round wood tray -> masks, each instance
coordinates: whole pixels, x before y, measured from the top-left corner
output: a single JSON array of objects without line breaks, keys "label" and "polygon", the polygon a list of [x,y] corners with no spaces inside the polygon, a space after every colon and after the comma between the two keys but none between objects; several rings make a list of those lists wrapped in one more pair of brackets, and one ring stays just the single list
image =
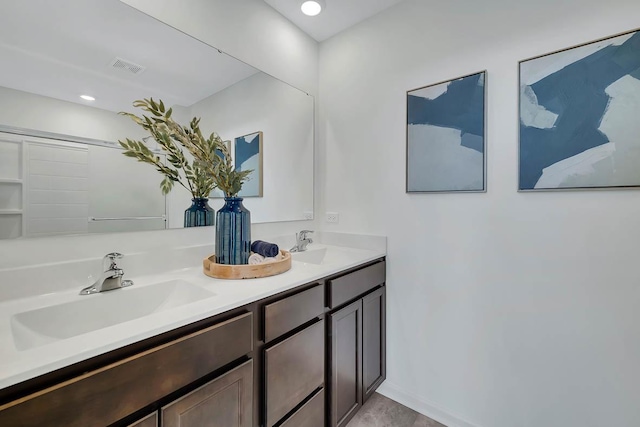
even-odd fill
[{"label": "round wood tray", "polygon": [[280,252],[283,257],[280,261],[251,265],[226,265],[216,263],[216,259],[215,255],[211,255],[203,260],[203,266],[204,274],[213,278],[226,279],[249,279],[266,277],[280,274],[288,271],[291,267],[291,255],[288,251],[280,250]]}]

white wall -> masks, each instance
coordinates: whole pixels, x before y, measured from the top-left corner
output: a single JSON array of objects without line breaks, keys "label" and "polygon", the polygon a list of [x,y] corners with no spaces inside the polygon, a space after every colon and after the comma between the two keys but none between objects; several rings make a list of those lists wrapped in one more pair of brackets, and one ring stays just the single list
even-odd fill
[{"label": "white wall", "polygon": [[[640,4],[637,0],[539,0],[533,3],[509,0],[428,2],[421,0],[408,0],[321,44],[320,53],[320,155],[316,160],[320,177],[316,191],[325,196],[316,212],[339,211],[340,225],[326,224],[323,229],[388,235],[388,379],[382,391],[451,426],[514,427],[552,426],[631,427],[640,425],[640,309],[640,274],[636,268],[639,236],[640,194],[636,191],[597,191],[517,194],[518,60],[637,28]],[[405,99],[407,90],[482,70],[488,70],[488,194],[405,194]]]},{"label": "white wall", "polygon": [[[137,3],[144,12],[155,11],[160,19],[221,49],[228,53],[311,93],[317,93],[317,43],[260,0],[209,1],[205,0],[192,0],[187,7],[184,2],[133,0],[126,0],[129,4]],[[102,235],[41,238],[16,241],[0,240],[0,269],[39,263],[76,259],[96,258],[114,250],[124,253],[139,252],[191,245],[213,244],[214,236],[213,228],[201,229],[187,229]],[[252,237],[257,238],[285,234],[291,234],[304,228],[314,228],[314,222],[294,222],[260,224],[252,226]]]}]

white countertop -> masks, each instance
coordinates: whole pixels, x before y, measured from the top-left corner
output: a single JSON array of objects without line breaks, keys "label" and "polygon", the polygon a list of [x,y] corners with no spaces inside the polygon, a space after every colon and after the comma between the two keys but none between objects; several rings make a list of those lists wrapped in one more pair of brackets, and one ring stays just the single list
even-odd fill
[{"label": "white countertop", "polygon": [[45,294],[0,301],[0,389],[4,388],[139,341],[224,312],[385,256],[385,250],[379,248],[373,249],[313,244],[310,249],[326,248],[328,256],[326,262],[319,265],[293,261],[291,270],[280,275],[260,279],[242,280],[220,280],[205,276],[202,271],[201,259],[194,259],[187,268],[174,269],[158,273],[124,277],[134,281],[134,286],[114,291],[124,293],[170,280],[183,280],[212,293],[211,297],[108,327],[21,351],[17,349],[12,330],[12,317],[19,313],[89,298],[101,298],[104,294],[82,296],[78,295],[80,288],[67,289]]}]

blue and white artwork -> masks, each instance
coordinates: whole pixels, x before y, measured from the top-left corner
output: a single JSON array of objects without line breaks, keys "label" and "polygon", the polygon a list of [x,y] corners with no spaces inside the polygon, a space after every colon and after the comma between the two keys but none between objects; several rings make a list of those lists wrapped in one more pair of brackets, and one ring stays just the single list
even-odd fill
[{"label": "blue and white artwork", "polygon": [[238,195],[241,197],[262,197],[263,186],[262,185],[262,132],[258,132],[235,138],[234,145],[234,160],[236,169],[241,171],[252,170],[252,172],[249,176],[249,180],[244,183],[242,189]]},{"label": "blue and white artwork", "polygon": [[444,192],[459,191],[480,192],[485,191],[485,87],[486,73],[482,72],[449,81],[413,90],[407,92],[407,192]]},{"label": "blue and white artwork", "polygon": [[563,51],[520,62],[520,127],[519,190],[602,188],[640,186],[640,32],[636,31]]}]

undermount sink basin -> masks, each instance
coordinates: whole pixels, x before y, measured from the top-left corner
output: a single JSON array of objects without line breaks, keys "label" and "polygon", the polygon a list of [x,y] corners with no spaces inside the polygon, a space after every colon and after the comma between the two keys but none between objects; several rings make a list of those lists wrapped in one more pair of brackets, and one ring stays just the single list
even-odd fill
[{"label": "undermount sink basin", "polygon": [[294,261],[318,265],[325,263],[327,256],[327,248],[310,248],[305,251],[301,252],[295,252],[291,254]]},{"label": "undermount sink basin", "polygon": [[216,295],[200,287],[181,280],[172,280],[138,288],[134,287],[85,296],[78,296],[75,301],[24,312],[13,315],[10,320],[14,343],[18,351],[23,351],[53,342],[70,338],[152,314],[168,310]]}]

